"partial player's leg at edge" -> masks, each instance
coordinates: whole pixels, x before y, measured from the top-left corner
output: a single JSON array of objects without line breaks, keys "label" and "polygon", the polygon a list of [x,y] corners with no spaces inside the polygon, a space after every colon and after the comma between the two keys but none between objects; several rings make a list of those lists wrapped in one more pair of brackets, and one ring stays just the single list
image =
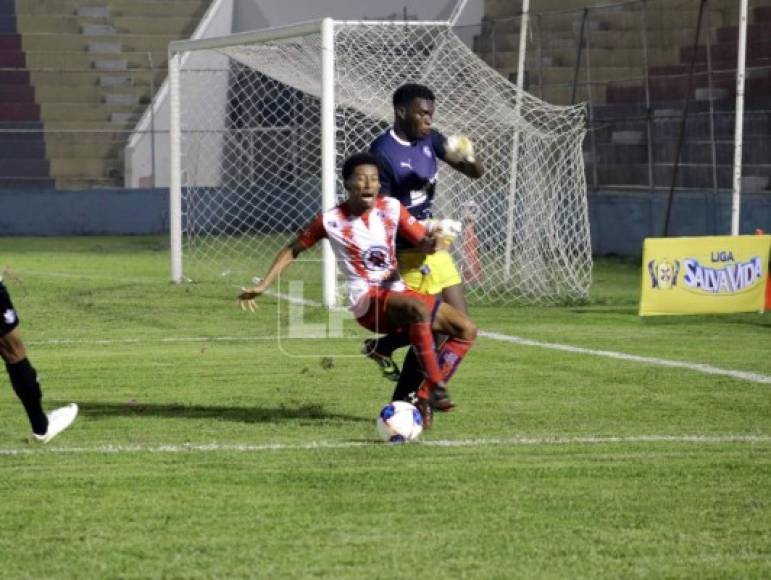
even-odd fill
[{"label": "partial player's leg at edge", "polygon": [[27,357],[26,349],[17,328],[19,320],[4,284],[0,281],[0,314],[3,318],[0,322],[0,356],[3,360],[13,389],[23,405],[32,429],[31,441],[41,443],[47,443],[73,423],[78,413],[78,406],[72,403],[46,414],[42,405],[42,393],[36,372]]}]

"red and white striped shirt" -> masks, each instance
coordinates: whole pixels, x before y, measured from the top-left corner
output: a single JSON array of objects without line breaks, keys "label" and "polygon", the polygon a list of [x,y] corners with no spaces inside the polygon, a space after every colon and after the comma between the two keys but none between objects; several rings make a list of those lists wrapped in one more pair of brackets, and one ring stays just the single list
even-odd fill
[{"label": "red and white striped shirt", "polygon": [[372,209],[360,215],[351,214],[346,202],[318,215],[298,237],[298,243],[306,250],[323,238],[329,240],[338,264],[347,279],[350,307],[356,317],[365,314],[356,310],[366,307],[366,301],[359,302],[369,291],[370,287],[383,287],[398,291],[404,291],[406,287],[398,272],[395,250],[395,241],[397,233],[411,243],[416,244],[425,237],[427,230],[406,209],[397,199],[390,197],[377,197]]}]

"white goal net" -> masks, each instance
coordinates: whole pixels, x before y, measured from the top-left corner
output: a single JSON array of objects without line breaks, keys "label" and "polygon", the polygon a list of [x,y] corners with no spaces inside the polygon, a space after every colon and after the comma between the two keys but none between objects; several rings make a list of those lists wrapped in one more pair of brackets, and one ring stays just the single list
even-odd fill
[{"label": "white goal net", "polygon": [[[333,191],[324,197],[323,142],[334,143],[333,168],[337,170],[348,155],[363,150],[393,122],[392,92],[403,83],[416,82],[431,86],[437,97],[434,126],[446,135],[463,134],[470,136],[487,173],[474,181],[442,164],[434,206],[435,217],[461,220],[464,230],[451,249],[464,278],[469,300],[475,303],[558,303],[586,299],[591,279],[591,255],[585,180],[581,146],[585,131],[584,106],[555,107],[521,91],[484,63],[443,23],[333,22],[333,75],[325,79],[321,23],[214,39],[172,43],[172,106],[172,117],[179,99],[177,193],[181,195],[181,268],[175,276],[196,279],[230,275],[239,284],[265,272],[269,262],[325,204],[345,196],[337,171]],[[321,269],[312,254],[305,270],[294,268],[295,275],[321,284]],[[322,131],[324,110],[334,113]]]}]

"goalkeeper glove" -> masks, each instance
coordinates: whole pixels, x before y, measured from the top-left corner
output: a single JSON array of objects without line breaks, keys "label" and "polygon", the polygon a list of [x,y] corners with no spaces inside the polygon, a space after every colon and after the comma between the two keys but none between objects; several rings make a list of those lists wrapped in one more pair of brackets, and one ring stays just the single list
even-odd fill
[{"label": "goalkeeper glove", "polygon": [[432,235],[439,239],[438,249],[447,249],[453,242],[460,233],[462,228],[461,222],[451,219],[443,219],[439,220],[431,219],[425,221],[424,224]]},{"label": "goalkeeper glove", "polygon": [[445,143],[445,159],[450,162],[455,162],[466,161],[472,163],[475,161],[473,144],[469,138],[464,135],[453,135],[448,137]]}]

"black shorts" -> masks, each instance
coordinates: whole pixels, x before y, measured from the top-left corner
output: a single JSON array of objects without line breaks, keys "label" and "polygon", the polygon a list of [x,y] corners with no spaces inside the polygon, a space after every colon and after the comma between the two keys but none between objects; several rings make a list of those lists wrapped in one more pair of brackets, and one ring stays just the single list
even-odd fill
[{"label": "black shorts", "polygon": [[9,293],[4,285],[0,280],[0,336],[4,336],[16,328],[19,324],[19,320],[13,305]]}]

